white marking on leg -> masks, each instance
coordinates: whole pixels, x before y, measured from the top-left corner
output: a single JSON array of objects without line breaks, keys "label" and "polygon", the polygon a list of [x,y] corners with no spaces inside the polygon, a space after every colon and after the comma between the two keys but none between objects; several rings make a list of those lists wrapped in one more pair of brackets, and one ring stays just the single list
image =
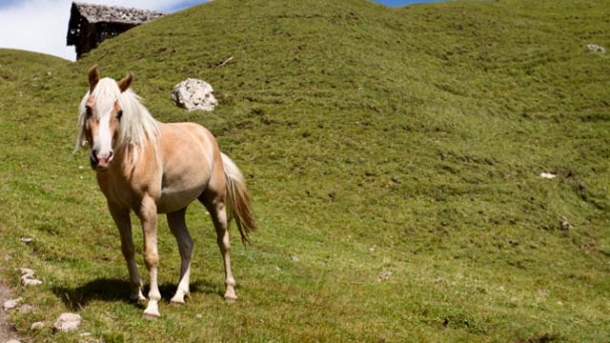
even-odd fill
[{"label": "white marking on leg", "polygon": [[160,314],[158,306],[158,301],[154,300],[149,300],[147,307],[144,311],[143,314],[143,318],[146,319],[155,319],[160,317]]},{"label": "white marking on leg", "polygon": [[172,303],[183,304],[185,303],[185,296],[189,295],[190,293],[189,285],[190,271],[190,266],[188,266],[186,270],[182,274],[177,290],[175,294],[172,298],[171,301]]}]

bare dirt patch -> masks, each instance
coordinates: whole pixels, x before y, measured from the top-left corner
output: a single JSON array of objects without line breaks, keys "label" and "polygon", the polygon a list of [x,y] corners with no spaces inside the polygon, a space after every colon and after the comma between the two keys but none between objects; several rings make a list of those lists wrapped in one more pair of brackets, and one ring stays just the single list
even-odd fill
[{"label": "bare dirt patch", "polygon": [[7,317],[8,317],[2,305],[7,301],[11,299],[11,293],[9,288],[5,285],[0,278],[0,343],[6,342],[12,339],[17,339],[17,334],[13,327],[9,322]]}]

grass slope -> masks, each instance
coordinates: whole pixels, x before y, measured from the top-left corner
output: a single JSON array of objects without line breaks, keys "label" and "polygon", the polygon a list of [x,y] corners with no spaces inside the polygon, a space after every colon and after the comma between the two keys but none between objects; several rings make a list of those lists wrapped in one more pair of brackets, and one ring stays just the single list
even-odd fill
[{"label": "grass slope", "polygon": [[[5,149],[1,150],[0,249],[5,255],[4,276],[18,284],[17,266],[33,267],[46,283],[38,289],[21,289],[25,301],[36,306],[32,312],[12,314],[18,329],[36,341],[71,342],[87,331],[107,342],[137,341],[354,342],[388,341],[437,342],[591,342],[607,340],[610,326],[608,311],[610,238],[610,169],[609,56],[588,51],[585,44],[610,45],[610,6],[604,1],[539,1],[451,2],[392,9],[361,0],[334,1],[216,0],[126,32],[75,63],[29,53],[0,50],[0,138]],[[192,278],[193,297],[185,307],[160,306],[163,317],[155,323],[140,320],[141,307],[127,302],[126,274],[118,236],[82,151],[72,158],[77,103],[86,90],[86,69],[97,62],[103,74],[119,78],[128,70],[136,75],[134,86],[158,120],[198,122],[211,129],[247,176],[261,230],[254,237],[255,245],[246,249],[234,241],[234,264],[240,301],[230,306],[223,303],[221,262],[210,221],[199,206],[192,206],[187,217],[197,245]],[[188,76],[205,79],[213,85],[221,105],[212,113],[188,113],[173,107],[169,94],[173,86]],[[176,287],[179,259],[174,240],[161,220],[160,241],[162,292],[167,299]],[[52,319],[65,310],[78,311],[86,320],[77,333],[52,335],[49,329],[28,332],[31,322]],[[557,179],[541,179],[540,172],[553,172]],[[19,237],[34,237],[30,246],[19,243]],[[231,56],[234,62],[220,68],[216,67]]]}]

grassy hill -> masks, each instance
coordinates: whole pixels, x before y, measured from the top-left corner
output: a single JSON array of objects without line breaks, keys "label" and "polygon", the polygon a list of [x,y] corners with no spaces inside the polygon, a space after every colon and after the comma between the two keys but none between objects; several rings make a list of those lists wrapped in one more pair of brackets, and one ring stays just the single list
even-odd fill
[{"label": "grassy hill", "polygon": [[[85,331],[106,342],[318,342],[600,342],[609,340],[610,172],[610,55],[588,51],[587,43],[610,47],[610,5],[605,1],[537,0],[465,1],[390,8],[362,0],[325,1],[217,0],[138,27],[106,42],[77,63],[26,52],[0,50],[0,209],[2,275],[34,309],[27,313],[11,313],[18,330],[37,342],[74,342]],[[187,220],[196,243],[191,299],[184,308],[161,304],[162,319],[151,323],[140,318],[142,307],[128,303],[127,271],[120,250],[120,240],[90,171],[85,150],[71,156],[76,133],[76,106],[86,90],[86,70],[96,62],[104,75],[119,78],[129,70],[135,74],[134,90],[144,97],[151,112],[161,121],[195,121],[209,128],[247,177],[260,229],[247,249],[234,240],[233,261],[240,300],[231,306],[222,302],[222,268],[211,222],[199,205],[190,207]],[[213,113],[185,112],[173,106],[169,95],[174,85],[190,76],[210,81],[221,104]],[[160,284],[167,300],[177,285],[179,254],[164,220],[160,220]],[[85,321],[77,333],[51,334],[51,322],[64,311],[79,311]],[[19,288],[19,267],[32,267],[45,282],[40,288]],[[33,332],[28,329],[34,321],[46,321],[47,328]],[[21,236],[35,239],[28,245],[19,242]],[[554,173],[555,179],[540,178],[542,172]],[[232,56],[232,63],[217,67]]]}]

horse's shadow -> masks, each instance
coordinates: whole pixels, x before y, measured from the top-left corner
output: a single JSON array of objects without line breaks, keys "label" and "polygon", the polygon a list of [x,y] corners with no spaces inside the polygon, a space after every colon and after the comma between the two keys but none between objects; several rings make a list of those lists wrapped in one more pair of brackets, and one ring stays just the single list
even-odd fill
[{"label": "horse's shadow", "polygon": [[[89,302],[97,300],[108,302],[120,302],[129,303],[139,307],[144,308],[144,304],[137,303],[129,299],[130,293],[130,285],[128,281],[120,279],[98,278],[81,285],[74,288],[64,287],[60,285],[54,286],[52,290],[55,295],[60,298],[66,307],[74,311],[78,311],[87,306]],[[198,280],[190,284],[190,293],[214,294],[223,297],[223,295],[216,284],[203,280]],[[169,283],[159,285],[160,291],[164,299],[168,301],[177,289],[177,285]],[[146,286],[142,291],[145,295],[149,292]]]}]

